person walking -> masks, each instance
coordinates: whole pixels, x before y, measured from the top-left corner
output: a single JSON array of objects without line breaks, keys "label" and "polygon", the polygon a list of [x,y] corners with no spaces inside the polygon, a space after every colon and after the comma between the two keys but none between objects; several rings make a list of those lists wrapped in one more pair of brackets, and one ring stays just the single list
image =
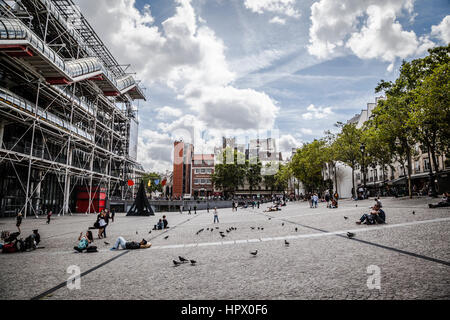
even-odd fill
[{"label": "person walking", "polygon": [[21,226],[22,220],[22,214],[20,211],[17,215],[16,220],[16,226],[18,229],[19,233],[21,233],[20,224]]},{"label": "person walking", "polygon": [[98,219],[99,224],[98,237],[100,239],[102,239],[102,236],[105,225],[106,227],[106,222],[104,217],[104,213],[103,211],[99,214]]},{"label": "person walking", "polygon": [[314,200],[312,201],[315,209],[316,207],[317,209],[318,201],[318,196],[315,192],[312,198]]},{"label": "person walking", "polygon": [[194,214],[198,213],[197,212],[197,207],[195,204],[194,209]]},{"label": "person walking", "polygon": [[207,202],[207,213],[209,213],[209,202]]},{"label": "person walking", "polygon": [[52,210],[50,210],[47,214],[47,222],[45,223],[50,224],[50,222],[52,214]]},{"label": "person walking", "polygon": [[103,229],[103,233],[102,234],[105,239],[106,237],[106,229],[109,223],[110,216],[109,213],[108,209],[105,209],[104,214],[104,219],[106,224],[105,225]]},{"label": "person walking", "polygon": [[115,210],[114,207],[111,211],[111,221],[113,224],[115,215]]},{"label": "person walking", "polygon": [[191,212],[191,206],[189,206],[188,213],[190,216]]},{"label": "person walking", "polygon": [[325,200],[327,204],[327,208],[329,208],[330,202],[330,193],[329,195],[328,190],[325,195]]},{"label": "person walking", "polygon": [[216,223],[216,220],[218,224],[219,222],[217,210],[217,207],[215,207],[214,210],[214,222],[212,223]]}]

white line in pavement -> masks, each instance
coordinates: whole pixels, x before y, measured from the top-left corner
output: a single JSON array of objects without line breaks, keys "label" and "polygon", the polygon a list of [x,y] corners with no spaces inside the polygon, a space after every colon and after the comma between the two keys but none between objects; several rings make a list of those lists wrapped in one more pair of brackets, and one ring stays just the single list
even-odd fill
[{"label": "white line in pavement", "polygon": [[357,229],[344,230],[329,232],[324,232],[309,234],[296,235],[292,235],[281,237],[272,237],[256,239],[245,239],[232,241],[214,242],[193,243],[182,245],[172,245],[156,246],[152,246],[151,249],[166,249],[177,248],[201,246],[211,246],[232,244],[245,243],[252,243],[264,241],[275,241],[287,239],[295,239],[308,238],[321,237],[340,234],[345,234],[348,232],[352,232],[356,233],[372,231],[383,229],[395,228],[400,227],[408,226],[431,223],[442,222],[450,221],[450,218],[440,218],[431,220],[417,221],[409,222],[390,225],[385,225],[377,227],[375,226],[369,226],[364,229],[359,228]]},{"label": "white line in pavement", "polygon": [[[216,242],[205,242],[181,244],[164,245],[156,246],[151,246],[150,250],[186,248],[224,245],[262,242],[273,241],[281,241],[287,239],[292,239],[313,238],[322,237],[340,234],[345,234],[348,232],[358,233],[393,228],[416,225],[440,222],[446,222],[450,221],[450,218],[439,218],[435,219],[425,220],[388,225],[390,224],[379,226],[368,226],[365,228],[349,229],[330,232],[323,232],[308,234],[280,236],[276,237],[269,237],[254,239],[245,239]],[[40,253],[47,255],[64,254],[73,253],[73,251],[54,251],[56,252]],[[100,249],[99,252],[108,252],[110,249]]]}]

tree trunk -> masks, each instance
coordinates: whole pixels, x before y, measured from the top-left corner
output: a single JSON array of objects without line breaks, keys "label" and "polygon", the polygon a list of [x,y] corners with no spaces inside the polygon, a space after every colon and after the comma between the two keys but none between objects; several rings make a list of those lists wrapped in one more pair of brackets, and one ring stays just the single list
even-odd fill
[{"label": "tree trunk", "polygon": [[334,176],[335,180],[335,190],[336,194],[338,192],[337,183],[337,168],[336,163],[333,163]]},{"label": "tree trunk", "polygon": [[[431,157],[433,162],[434,168],[434,170],[437,174],[439,171],[439,166],[436,155],[436,151],[434,147],[430,146],[432,145],[430,143],[429,149],[431,152]],[[430,166],[431,168],[431,165]]]},{"label": "tree trunk", "polygon": [[412,167],[411,165],[412,161],[411,156],[411,151],[409,147],[407,149],[407,161],[408,171],[407,169],[408,175],[408,188],[409,198],[412,198],[412,187],[411,183]]},{"label": "tree trunk", "polygon": [[353,191],[353,195],[355,199],[357,198],[356,193],[355,183],[354,174],[354,166],[352,166],[352,181]]}]

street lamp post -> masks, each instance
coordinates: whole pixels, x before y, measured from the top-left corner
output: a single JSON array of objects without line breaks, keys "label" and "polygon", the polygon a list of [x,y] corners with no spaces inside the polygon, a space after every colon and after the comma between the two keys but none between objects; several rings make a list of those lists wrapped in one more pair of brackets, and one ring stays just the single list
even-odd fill
[{"label": "street lamp post", "polygon": [[363,142],[360,147],[360,150],[362,154],[362,158],[363,176],[363,185],[364,189],[363,198],[365,198],[366,186],[366,176],[365,159],[365,145]]},{"label": "street lamp post", "polygon": [[429,169],[429,187],[431,195],[431,197],[437,197],[436,187],[435,182],[438,182],[436,181],[435,180],[434,173],[433,173],[431,157],[430,149],[428,148]]}]

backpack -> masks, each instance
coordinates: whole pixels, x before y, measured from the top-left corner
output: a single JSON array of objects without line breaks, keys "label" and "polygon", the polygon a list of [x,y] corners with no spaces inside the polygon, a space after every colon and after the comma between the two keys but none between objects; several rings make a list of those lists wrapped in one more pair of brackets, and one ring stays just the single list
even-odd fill
[{"label": "backpack", "polygon": [[89,246],[88,248],[87,246],[86,252],[89,253],[94,252],[98,252],[98,251],[96,246]]},{"label": "backpack", "polygon": [[14,243],[7,243],[9,244],[4,244],[2,248],[2,253],[12,253],[17,252],[17,251],[16,247]]}]

